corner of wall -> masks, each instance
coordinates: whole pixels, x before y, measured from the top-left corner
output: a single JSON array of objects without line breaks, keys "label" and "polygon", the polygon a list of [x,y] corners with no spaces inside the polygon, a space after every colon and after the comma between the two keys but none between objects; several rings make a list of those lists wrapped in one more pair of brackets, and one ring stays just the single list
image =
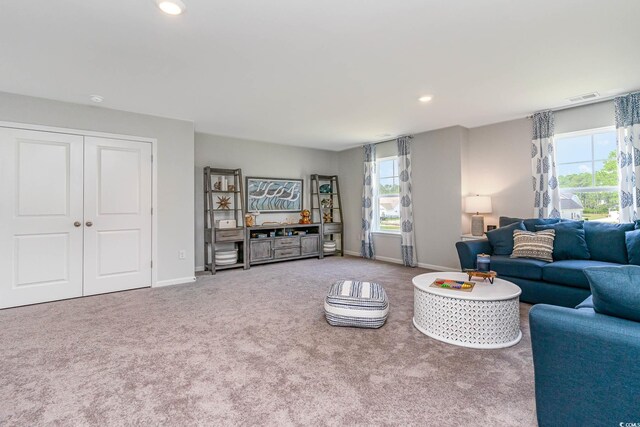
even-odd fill
[{"label": "corner of wall", "polygon": [[472,174],[469,149],[469,129],[462,127],[462,130],[460,138],[461,152],[460,151],[461,172],[460,205],[460,234],[466,234],[470,229],[470,217],[465,213],[464,200],[465,196],[469,195],[469,183]]}]

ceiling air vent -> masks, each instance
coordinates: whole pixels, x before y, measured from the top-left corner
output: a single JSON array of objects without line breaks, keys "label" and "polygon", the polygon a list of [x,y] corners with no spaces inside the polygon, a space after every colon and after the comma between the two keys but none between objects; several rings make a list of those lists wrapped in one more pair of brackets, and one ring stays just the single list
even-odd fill
[{"label": "ceiling air vent", "polygon": [[579,102],[589,101],[595,99],[599,97],[599,95],[596,91],[591,93],[575,96],[567,99],[572,103]]}]

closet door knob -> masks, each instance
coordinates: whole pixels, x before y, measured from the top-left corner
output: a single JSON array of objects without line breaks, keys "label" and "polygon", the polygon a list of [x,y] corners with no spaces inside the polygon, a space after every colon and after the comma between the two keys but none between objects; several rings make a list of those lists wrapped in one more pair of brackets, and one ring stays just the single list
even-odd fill
[{"label": "closet door knob", "polygon": [[87,221],[86,224],[87,227],[90,227],[94,224],[90,221]]},{"label": "closet door knob", "polygon": [[80,227],[82,225],[81,222],[77,221],[75,221],[73,225],[76,227]]}]

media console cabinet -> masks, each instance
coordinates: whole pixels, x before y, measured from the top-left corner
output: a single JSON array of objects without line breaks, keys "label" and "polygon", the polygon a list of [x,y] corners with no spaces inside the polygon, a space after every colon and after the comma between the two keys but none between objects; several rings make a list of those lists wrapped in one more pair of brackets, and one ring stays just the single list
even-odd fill
[{"label": "media console cabinet", "polygon": [[246,240],[248,248],[245,255],[247,260],[247,268],[253,265],[282,261],[314,257],[322,258],[322,245],[321,236],[322,225],[319,223],[309,224],[265,225],[246,227]]}]

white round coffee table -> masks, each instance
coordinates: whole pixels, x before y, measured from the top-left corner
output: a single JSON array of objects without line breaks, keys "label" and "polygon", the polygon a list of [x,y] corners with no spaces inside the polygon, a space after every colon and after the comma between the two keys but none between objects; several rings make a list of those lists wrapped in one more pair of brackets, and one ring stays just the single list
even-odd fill
[{"label": "white round coffee table", "polygon": [[414,313],[413,322],[416,328],[428,336],[447,343],[472,348],[491,349],[508,347],[517,344],[521,339],[519,308],[519,297],[521,290],[518,286],[508,281],[496,278],[493,284],[474,278],[470,280],[477,283],[471,292],[464,292],[457,290],[429,286],[437,279],[449,279],[461,281],[468,281],[467,273],[437,272],[419,275],[413,278],[414,290]]}]

